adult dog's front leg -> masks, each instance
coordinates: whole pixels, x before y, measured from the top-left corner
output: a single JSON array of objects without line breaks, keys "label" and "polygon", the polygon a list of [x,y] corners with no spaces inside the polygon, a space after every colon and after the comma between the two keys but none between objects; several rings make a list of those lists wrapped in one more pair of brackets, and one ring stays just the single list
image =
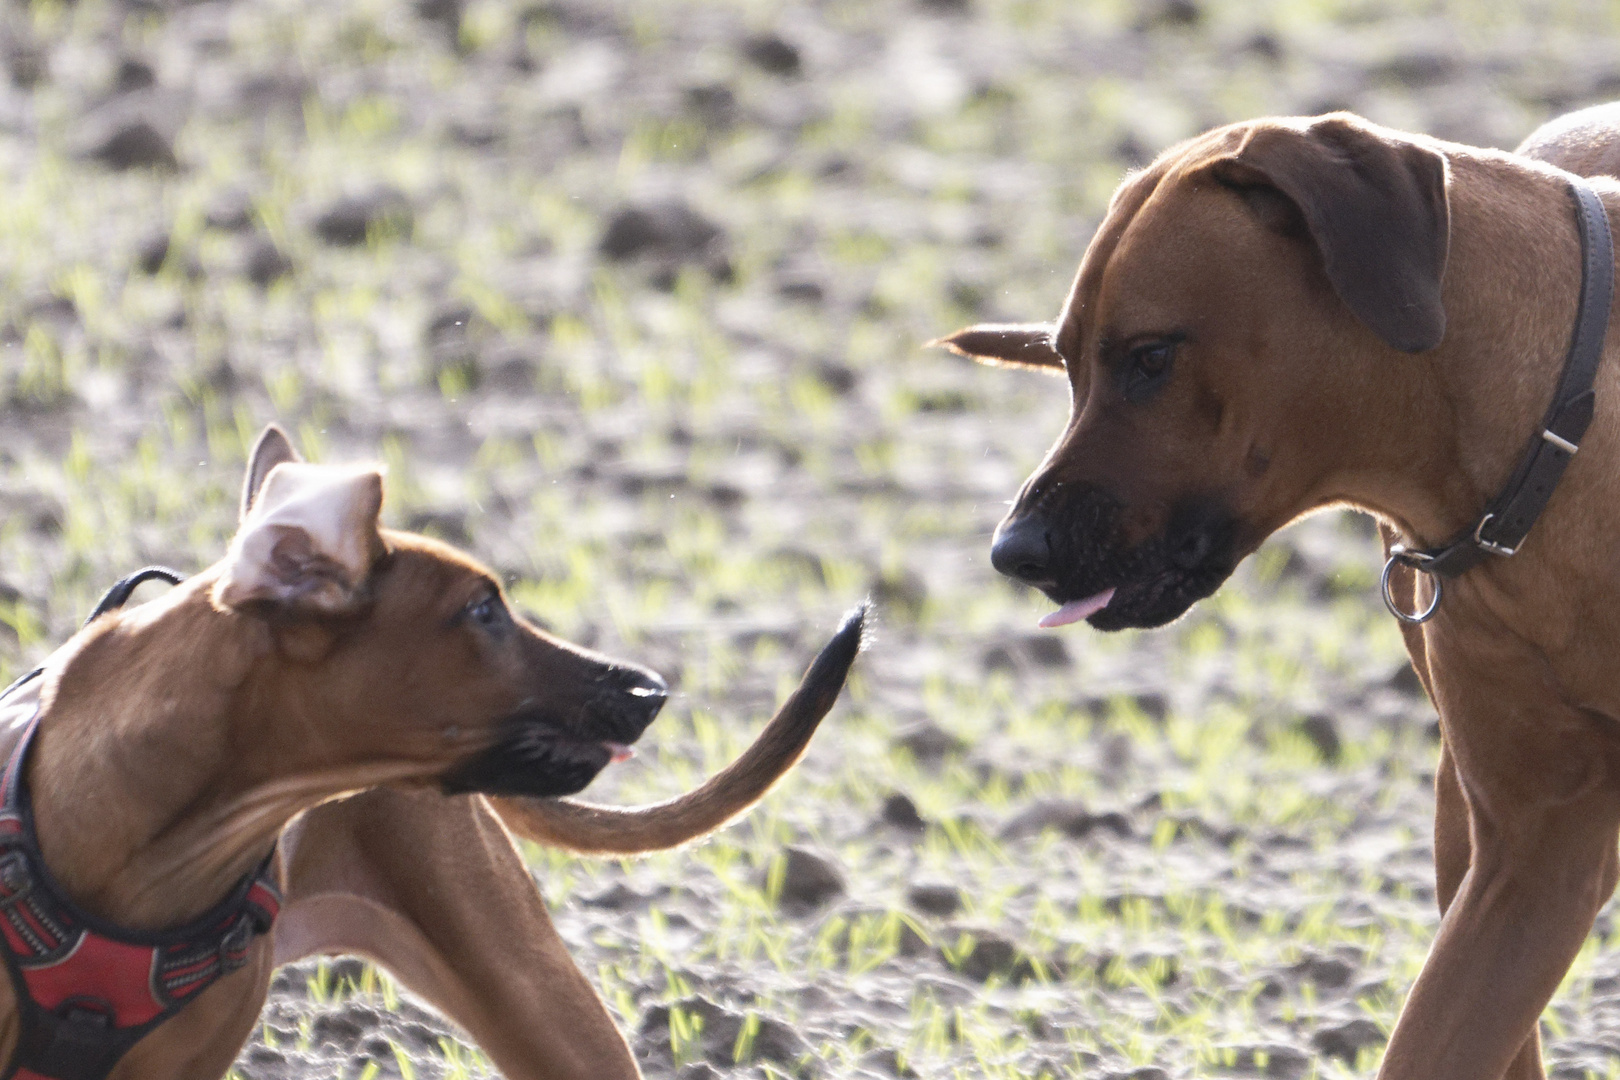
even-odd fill
[{"label": "adult dog's front leg", "polygon": [[[1518,1080],[1541,1076],[1535,1024],[1616,884],[1620,809],[1602,750],[1579,738],[1574,745],[1523,747],[1524,753],[1469,761],[1476,771],[1465,772],[1449,742],[1441,767],[1456,769],[1437,783],[1437,882],[1445,914],[1431,953],[1398,1021],[1379,1075],[1388,1080]],[[1459,851],[1455,814],[1459,797],[1468,810],[1468,845]],[[1520,768],[1503,773],[1492,767],[1516,757]],[[1461,854],[1467,870],[1455,884]]]},{"label": "adult dog's front leg", "polygon": [[603,1002],[567,953],[528,871],[501,823],[478,796],[449,798],[436,794],[376,790],[311,811],[288,831],[283,848],[288,874],[288,899],[276,928],[277,963],[316,953],[349,952],[373,958],[463,1026],[506,1076],[516,1080],[636,1080],[640,1072]]},{"label": "adult dog's front leg", "polygon": [[[1468,872],[1471,860],[1469,809],[1449,746],[1442,742],[1435,783],[1436,813],[1434,835],[1437,903],[1442,916],[1450,909]],[[1503,1075],[1503,1080],[1544,1080],[1538,1025],[1532,1024],[1531,1030]]]},{"label": "adult dog's front leg", "polygon": [[[1460,890],[1471,864],[1470,811],[1448,740],[1443,737],[1435,777],[1434,855],[1436,878],[1436,897],[1441,916],[1447,913]],[[1532,1023],[1530,1030],[1501,1080],[1543,1080],[1538,1026]],[[1428,649],[1422,625],[1402,623],[1400,628],[1413,667],[1431,701],[1438,700],[1428,664]],[[1391,580],[1393,598],[1401,610],[1413,611],[1426,609],[1433,597],[1421,574],[1401,573]],[[1386,559],[1400,538],[1388,524],[1380,525]]]}]

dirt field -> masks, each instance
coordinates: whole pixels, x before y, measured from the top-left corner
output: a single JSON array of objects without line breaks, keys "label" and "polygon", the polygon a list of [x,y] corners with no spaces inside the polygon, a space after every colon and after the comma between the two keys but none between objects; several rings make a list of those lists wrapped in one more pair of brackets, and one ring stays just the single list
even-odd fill
[{"label": "dirt field", "polygon": [[[1351,108],[1385,124],[1508,147],[1551,114],[1620,94],[1620,21],[1609,4],[1234,0],[643,0],[633,2],[5,0],[0,23],[0,684],[65,640],[108,582],[149,561],[196,571],[223,551],[246,446],[265,420],[282,421],[316,459],[386,461],[390,521],[461,543],[505,574],[515,602],[563,635],[659,667],[679,691],[634,758],[590,789],[602,801],[642,801],[688,788],[743,746],[846,608],[872,594],[881,623],[848,694],[795,774],[756,814],[693,849],[621,865],[531,851],[536,874],[581,965],[612,1004],[651,1078],[1367,1076],[1436,924],[1429,857],[1434,720],[1375,596],[1377,546],[1366,518],[1318,517],[1271,541],[1221,594],[1160,633],[1035,632],[1045,601],[1000,581],[987,564],[990,529],[1065,417],[1066,386],[1036,374],[977,369],[920,344],[975,319],[1051,317],[1111,190],[1127,169],[1205,126],[1256,115]],[[488,1062],[381,973],[347,958],[283,971],[241,1079],[481,1076]],[[1544,1020],[1555,1077],[1620,1076],[1620,957],[1608,914]]]}]

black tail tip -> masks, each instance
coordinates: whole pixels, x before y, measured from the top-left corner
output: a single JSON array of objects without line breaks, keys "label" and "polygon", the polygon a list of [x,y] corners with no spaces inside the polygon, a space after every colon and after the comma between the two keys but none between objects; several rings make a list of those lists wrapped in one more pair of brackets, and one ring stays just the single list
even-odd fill
[{"label": "black tail tip", "polygon": [[851,633],[859,643],[864,640],[864,631],[866,620],[872,608],[872,602],[869,598],[864,600],[845,614],[835,635],[835,639]]},{"label": "black tail tip", "polygon": [[870,607],[870,602],[863,602],[846,614],[832,637],[818,654],[805,675],[805,685],[824,687],[830,684],[841,687],[850,667],[863,646],[866,620]]}]

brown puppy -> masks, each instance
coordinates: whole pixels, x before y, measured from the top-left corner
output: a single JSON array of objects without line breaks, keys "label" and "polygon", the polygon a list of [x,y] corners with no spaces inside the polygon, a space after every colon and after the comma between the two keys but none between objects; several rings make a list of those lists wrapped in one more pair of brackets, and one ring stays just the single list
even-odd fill
[{"label": "brown puppy", "polygon": [[[44,674],[0,701],[0,755],[8,754],[36,708],[41,718],[25,764],[42,856],[68,897],[90,914],[137,931],[183,924],[210,909],[278,845],[285,905],[271,935],[255,939],[244,967],[226,975],[136,1045],[111,1074],[117,1078],[222,1077],[252,1030],[276,964],[319,952],[352,951],[379,961],[468,1030],[508,1078],[633,1078],[639,1073],[605,1006],[568,957],[528,873],[486,794],[521,833],[570,848],[625,853],[674,846],[710,831],[757,799],[797,758],[837,695],[861,641],[861,614],[851,617],[808,672],[803,683],[744,755],[695,792],[659,806],[622,810],[564,802],[639,735],[665,702],[665,684],[654,674],[543,635],[509,611],[490,572],[442,543],[378,527],[382,479],[375,469],[305,466],[274,427],[256,446],[244,488],[242,526],[225,559],[155,601],[101,617],[46,660]],[[10,1057],[20,1030],[13,989],[0,979],[0,1062]]]},{"label": "brown puppy", "polygon": [[[1568,350],[1582,278],[1579,232],[1566,174],[1519,156],[1410,136],[1342,114],[1236,123],[1172,148],[1117,190],[1056,325],[970,327],[940,343],[986,362],[1042,368],[1069,378],[1071,420],[996,532],[992,562],[1063,604],[1047,625],[1087,619],[1097,629],[1161,626],[1219,587],[1239,561],[1282,525],[1320,508],[1349,505],[1377,514],[1389,537],[1419,548],[1445,542],[1476,522],[1538,432]],[[1448,582],[1436,618],[1404,629],[1413,661],[1439,710],[1444,743],[1437,775],[1436,855],[1441,929],[1392,1035],[1380,1076],[1416,1080],[1541,1077],[1536,1021],[1616,884],[1620,805],[1620,689],[1613,658],[1620,642],[1620,359],[1610,343],[1596,379],[1596,417],[1545,511],[1515,557],[1490,559]],[[1571,165],[1613,167],[1617,145],[1577,122],[1574,135],[1536,137]],[[1433,594],[1402,571],[1398,600],[1421,605]],[[1598,181],[1611,216],[1620,208],[1620,185]]]}]

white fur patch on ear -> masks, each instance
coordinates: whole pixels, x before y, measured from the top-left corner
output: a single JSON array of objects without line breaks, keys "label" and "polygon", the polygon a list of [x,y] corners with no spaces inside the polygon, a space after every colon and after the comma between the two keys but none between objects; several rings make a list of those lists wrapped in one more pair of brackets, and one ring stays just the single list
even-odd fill
[{"label": "white fur patch on ear", "polygon": [[223,571],[213,590],[214,601],[223,607],[234,608],[259,600],[313,612],[338,613],[353,607],[358,589],[383,551],[378,521],[382,500],[382,472],[375,466],[344,467],[285,462],[270,470],[225,558]]}]

